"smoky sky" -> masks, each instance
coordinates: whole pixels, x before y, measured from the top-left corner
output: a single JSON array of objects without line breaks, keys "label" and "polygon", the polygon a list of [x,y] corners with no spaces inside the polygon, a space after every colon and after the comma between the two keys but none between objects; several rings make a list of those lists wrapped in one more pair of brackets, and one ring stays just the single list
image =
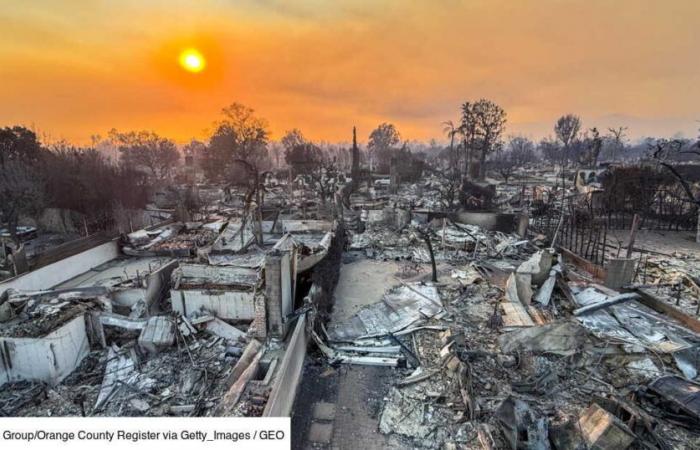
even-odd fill
[{"label": "smoky sky", "polygon": [[[291,128],[301,128],[309,138],[347,141],[355,124],[362,140],[380,122],[393,122],[407,139],[440,137],[441,121],[457,119],[461,102],[486,97],[502,105],[508,113],[508,134],[521,133],[537,138],[550,134],[556,117],[571,112],[581,116],[585,127],[605,128],[626,125],[632,138],[650,135],[670,136],[679,132],[691,137],[697,135],[700,98],[700,62],[697,57],[700,40],[700,1],[597,0],[342,1],[155,1],[89,2],[79,7],[69,0],[4,3],[0,26],[5,36],[0,41],[0,123],[32,125],[55,138],[82,142],[113,127],[121,129],[151,129],[181,141],[204,137],[221,108],[235,101],[249,105],[269,121],[274,138]],[[176,65],[179,50],[194,46],[207,57],[207,70],[197,75],[185,73]]]}]

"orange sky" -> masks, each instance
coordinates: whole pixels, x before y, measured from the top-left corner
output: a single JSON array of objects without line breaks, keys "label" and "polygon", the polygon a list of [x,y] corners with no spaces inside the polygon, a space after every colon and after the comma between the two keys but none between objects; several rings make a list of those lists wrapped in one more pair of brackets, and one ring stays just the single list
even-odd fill
[{"label": "orange sky", "polygon": [[[700,0],[440,0],[424,1],[398,0],[286,0],[125,0],[115,1],[37,0],[18,2],[2,0],[0,58],[0,125],[32,125],[52,138],[87,143],[91,134],[105,134],[110,128],[154,130],[182,142],[194,137],[203,138],[222,107],[236,100],[252,107],[269,121],[274,138],[297,126],[311,139],[349,141],[352,126],[357,124],[362,141],[379,122],[393,121],[406,139],[440,138],[441,120],[456,119],[461,101],[486,97],[502,105],[508,113],[508,133],[522,133],[537,138],[550,133],[557,116],[570,112],[581,115],[586,127],[630,126],[630,136],[685,134],[694,138],[700,125]],[[207,58],[207,69],[198,74],[186,73],[177,64],[179,50],[188,47],[198,48]]]}]

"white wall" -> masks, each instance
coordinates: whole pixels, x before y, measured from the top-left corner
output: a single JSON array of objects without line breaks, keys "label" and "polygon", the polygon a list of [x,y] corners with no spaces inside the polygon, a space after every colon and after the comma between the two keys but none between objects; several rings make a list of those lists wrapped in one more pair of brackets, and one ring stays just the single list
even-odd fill
[{"label": "white wall", "polygon": [[298,320],[292,336],[289,341],[287,348],[277,374],[263,414],[264,417],[273,417],[290,416],[302,375],[303,365],[307,350],[308,336],[306,330],[306,313],[298,318]]},{"label": "white wall", "polygon": [[23,380],[38,381],[43,381],[52,385],[59,383],[75,369],[89,352],[89,344],[86,332],[85,319],[84,315],[80,315],[53,332],[42,338],[0,338],[0,386],[6,383]]},{"label": "white wall", "polygon": [[120,255],[117,241],[113,240],[72,256],[0,283],[0,293],[10,288],[23,291],[31,291],[48,289],[65,282],[97,266],[116,258]]},{"label": "white wall", "polygon": [[191,317],[195,312],[202,311],[208,311],[218,318],[226,320],[253,320],[255,317],[254,296],[254,292],[224,291],[192,290],[171,290],[171,301],[173,310],[177,311],[186,316]]}]

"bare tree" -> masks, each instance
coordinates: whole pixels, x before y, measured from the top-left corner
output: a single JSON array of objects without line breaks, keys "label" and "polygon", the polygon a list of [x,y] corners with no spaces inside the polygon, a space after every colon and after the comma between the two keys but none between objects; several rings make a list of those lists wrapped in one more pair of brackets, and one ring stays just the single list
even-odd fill
[{"label": "bare tree", "polygon": [[195,169],[199,160],[201,159],[203,154],[206,150],[206,144],[196,139],[191,139],[191,141],[185,145],[182,149],[185,159],[186,172],[190,178],[189,182],[194,184],[195,178]]},{"label": "bare tree", "polygon": [[511,158],[517,167],[521,167],[536,160],[534,143],[526,137],[522,136],[514,136],[509,139],[507,147]]},{"label": "bare tree", "polygon": [[306,139],[298,128],[287,132],[281,140],[285,149],[285,161],[292,169],[295,175],[302,175],[310,180],[324,205],[336,190],[339,177],[339,172],[337,166],[337,157],[333,156],[334,151],[337,155],[337,148],[327,143],[322,143],[325,147],[325,151],[318,145]]},{"label": "bare tree", "polygon": [[612,160],[615,161],[617,152],[624,150],[626,138],[626,132],[629,128],[621,126],[617,128],[608,128],[609,135],[609,139],[612,144]]},{"label": "bare tree", "polygon": [[559,160],[561,156],[561,150],[558,141],[551,137],[543,138],[538,144],[538,150],[543,158],[550,161],[555,162]]},{"label": "bare tree", "polygon": [[323,205],[326,205],[327,200],[333,196],[338,187],[339,172],[337,168],[335,160],[323,155],[316,161],[312,169],[308,174],[313,184],[313,186],[320,197]]},{"label": "bare tree", "polygon": [[254,198],[256,207],[255,212],[255,237],[258,245],[263,245],[262,218],[262,210],[264,202],[264,182],[269,172],[260,172],[255,164],[242,159],[237,159],[232,162],[243,166],[248,173],[248,182],[246,192],[244,196],[244,205],[240,232],[241,240],[241,245],[244,245],[244,233],[248,217],[251,213],[251,207]]},{"label": "bare tree", "polygon": [[464,181],[471,176],[471,166],[473,155],[476,150],[477,132],[476,120],[474,113],[474,103],[467,101],[461,105],[461,121],[459,131],[462,137],[463,167],[462,176]]},{"label": "bare tree", "polygon": [[565,165],[568,158],[571,146],[576,139],[581,128],[581,121],[579,117],[573,114],[566,114],[558,119],[554,127],[556,137],[563,143],[562,167]]},{"label": "bare tree", "polygon": [[426,164],[423,168],[425,171],[439,178],[440,180],[437,187],[440,203],[443,209],[447,211],[455,211],[459,205],[459,196],[462,184],[462,179],[458,176],[453,175],[459,172],[459,169],[454,167],[447,170],[438,170]]},{"label": "bare tree", "polygon": [[189,143],[186,144],[183,148],[183,152],[197,158],[204,150],[206,146],[203,142],[195,139],[191,139]]},{"label": "bare tree", "polygon": [[571,150],[572,146],[576,140],[581,127],[581,121],[578,116],[571,114],[567,114],[558,119],[554,127],[555,134],[558,140],[562,142],[563,147],[560,155],[561,169],[562,193],[564,193],[566,181],[564,168],[565,168],[572,152]]},{"label": "bare tree", "polygon": [[507,185],[510,178],[519,166],[512,150],[505,150],[507,151],[498,152],[490,159],[490,164],[493,169],[504,178],[505,184]]},{"label": "bare tree", "polygon": [[597,128],[593,126],[589,131],[584,140],[585,153],[581,155],[581,159],[580,163],[589,167],[596,167],[599,156],[602,149],[603,140]]},{"label": "bare tree", "polygon": [[700,243],[700,194],[698,194],[691,184],[676,168],[671,161],[681,156],[688,156],[688,155],[700,157],[700,141],[689,147],[686,142],[680,139],[670,140],[663,139],[658,141],[651,146],[652,156],[658,163],[662,167],[672,174],[680,185],[686,197],[687,201],[697,206],[698,210],[698,221],[696,237],[696,242]]}]

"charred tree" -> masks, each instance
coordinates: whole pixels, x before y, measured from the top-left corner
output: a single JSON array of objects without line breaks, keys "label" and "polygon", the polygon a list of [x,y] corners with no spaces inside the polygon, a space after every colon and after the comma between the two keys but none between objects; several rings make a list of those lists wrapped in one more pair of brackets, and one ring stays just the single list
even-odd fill
[{"label": "charred tree", "polygon": [[700,156],[700,141],[689,148],[685,146],[686,143],[680,140],[674,140],[670,141],[662,140],[655,143],[652,147],[652,157],[673,176],[680,185],[686,197],[687,201],[697,206],[698,220],[696,232],[696,242],[700,243],[700,194],[694,191],[692,184],[680,172],[670,161],[683,155]]},{"label": "charred tree", "polygon": [[352,159],[351,175],[352,181],[352,191],[355,191],[359,187],[360,169],[360,159],[359,148],[357,144],[356,127],[353,127],[353,136]]},{"label": "charred tree", "polygon": [[436,283],[438,281],[437,270],[434,252],[432,245],[431,239],[432,235],[430,228],[426,227],[420,227],[416,229],[417,233],[420,237],[425,243],[427,248],[430,259],[432,272],[432,276],[431,280]]}]

